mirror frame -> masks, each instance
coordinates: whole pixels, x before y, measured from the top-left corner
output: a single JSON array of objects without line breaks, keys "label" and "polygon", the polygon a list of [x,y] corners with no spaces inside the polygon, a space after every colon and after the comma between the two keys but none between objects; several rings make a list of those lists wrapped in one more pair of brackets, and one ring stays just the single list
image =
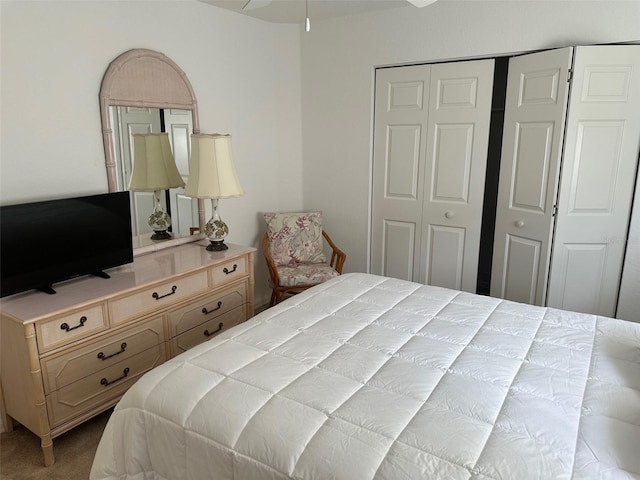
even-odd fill
[{"label": "mirror frame", "polygon": [[[133,49],[123,53],[111,62],[104,75],[99,95],[102,131],[108,186],[110,192],[117,191],[117,168],[113,142],[113,127],[110,121],[110,106],[148,107],[165,109],[172,108],[192,111],[193,133],[199,133],[197,101],[191,85],[184,71],[168,57],[159,52],[147,49]],[[204,235],[199,234],[156,242],[148,247],[136,248],[136,255],[202,239]],[[205,222],[204,201],[198,198],[198,228],[201,233]]]}]

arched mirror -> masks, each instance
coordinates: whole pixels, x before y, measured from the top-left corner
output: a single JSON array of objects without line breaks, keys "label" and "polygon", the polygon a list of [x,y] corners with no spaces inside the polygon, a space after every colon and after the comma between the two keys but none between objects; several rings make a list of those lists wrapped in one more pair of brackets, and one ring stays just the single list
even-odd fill
[{"label": "arched mirror", "polygon": [[[191,133],[199,133],[196,98],[188,78],[178,65],[162,53],[146,49],[135,49],[123,53],[110,64],[104,75],[99,96],[105,157],[109,191],[126,191],[133,164],[133,134],[167,132],[179,172],[187,181]],[[169,189],[162,199],[163,207],[170,212],[172,220],[172,240],[151,241],[151,230],[146,222],[153,209],[153,192],[131,192],[133,244],[137,254],[201,239],[202,235],[192,233],[201,231],[205,222],[203,201],[185,197],[183,188]]]}]

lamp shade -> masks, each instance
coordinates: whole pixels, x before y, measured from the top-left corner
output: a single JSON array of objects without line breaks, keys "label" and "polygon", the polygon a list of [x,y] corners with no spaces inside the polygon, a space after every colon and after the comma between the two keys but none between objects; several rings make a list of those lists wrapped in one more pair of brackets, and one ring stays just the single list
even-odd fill
[{"label": "lamp shade", "polygon": [[167,133],[133,134],[134,149],[133,168],[128,190],[139,191],[153,191],[185,186],[185,184],[177,168],[171,149]]},{"label": "lamp shade", "polygon": [[235,197],[245,193],[240,183],[234,166],[231,145],[231,136],[218,134],[191,134],[191,156],[189,176],[185,192],[186,195],[195,198],[209,198],[213,199]]}]

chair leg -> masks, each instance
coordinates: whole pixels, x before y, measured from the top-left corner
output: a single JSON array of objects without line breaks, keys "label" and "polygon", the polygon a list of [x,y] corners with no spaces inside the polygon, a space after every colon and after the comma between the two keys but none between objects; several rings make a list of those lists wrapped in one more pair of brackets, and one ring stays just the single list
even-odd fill
[{"label": "chair leg", "polygon": [[275,303],[277,304],[283,301],[285,297],[284,296],[280,291],[274,291],[275,295]]},{"label": "chair leg", "polygon": [[276,292],[274,288],[272,291],[272,293],[269,306],[271,307],[275,305],[276,303]]}]

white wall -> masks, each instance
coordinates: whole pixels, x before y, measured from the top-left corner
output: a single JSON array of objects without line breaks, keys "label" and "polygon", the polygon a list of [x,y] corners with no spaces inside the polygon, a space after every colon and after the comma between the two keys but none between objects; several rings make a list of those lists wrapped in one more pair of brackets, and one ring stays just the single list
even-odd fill
[{"label": "white wall", "polygon": [[[236,168],[247,193],[242,197],[220,201],[220,213],[230,226],[230,242],[258,246],[259,231],[264,231],[260,211],[302,208],[300,69],[300,26],[270,24],[192,0],[156,1],[108,1],[1,2],[1,89],[0,204],[107,191],[98,98],[102,77],[110,62],[123,52],[133,48],[149,48],[166,54],[182,68],[190,79],[198,101],[200,128],[203,133],[232,133]],[[258,305],[268,301],[267,274],[261,252],[256,252],[256,300]]]},{"label": "white wall", "polygon": [[312,23],[311,32],[302,36],[302,62],[304,190],[305,209],[323,209],[327,229],[336,242],[348,255],[344,271],[366,271],[368,267],[368,245],[371,145],[374,67],[465,58],[496,56],[508,53],[575,45],[640,40],[640,1],[475,1],[441,0],[429,7],[418,9],[410,6],[363,16]]}]

